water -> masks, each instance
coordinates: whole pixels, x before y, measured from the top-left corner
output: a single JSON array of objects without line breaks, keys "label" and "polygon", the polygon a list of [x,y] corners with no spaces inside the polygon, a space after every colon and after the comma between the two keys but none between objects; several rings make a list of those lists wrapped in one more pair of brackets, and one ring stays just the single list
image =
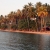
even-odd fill
[{"label": "water", "polygon": [[0,50],[50,50],[50,35],[41,35],[29,34],[16,33],[4,32],[0,32]]}]

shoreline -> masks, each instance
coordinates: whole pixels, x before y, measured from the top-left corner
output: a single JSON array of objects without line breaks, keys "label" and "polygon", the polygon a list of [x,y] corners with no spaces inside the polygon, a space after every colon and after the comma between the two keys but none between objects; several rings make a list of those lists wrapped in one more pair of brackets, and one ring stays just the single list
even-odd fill
[{"label": "shoreline", "polygon": [[17,30],[6,30],[8,29],[4,30],[0,29],[0,31],[7,32],[13,32],[18,33],[16,32],[20,33],[31,34],[39,34],[39,35],[43,34],[46,35],[44,34],[50,35],[50,31],[43,31],[39,32],[33,31],[27,31],[21,30],[23,31]]}]

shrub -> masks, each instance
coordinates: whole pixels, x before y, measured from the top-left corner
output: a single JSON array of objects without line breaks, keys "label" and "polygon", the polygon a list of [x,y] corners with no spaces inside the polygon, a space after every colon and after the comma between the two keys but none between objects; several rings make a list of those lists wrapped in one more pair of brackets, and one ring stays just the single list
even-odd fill
[{"label": "shrub", "polygon": [[29,28],[33,30],[36,30],[36,25],[35,21],[31,21],[31,19],[29,23]]},{"label": "shrub", "polygon": [[11,29],[16,30],[17,29],[17,25],[13,25],[12,24]]},{"label": "shrub", "polygon": [[24,20],[26,19],[22,19],[18,21],[18,29],[27,29],[28,27],[27,21]]},{"label": "shrub", "polygon": [[0,27],[2,29],[7,29],[9,27],[5,24],[2,24]]}]

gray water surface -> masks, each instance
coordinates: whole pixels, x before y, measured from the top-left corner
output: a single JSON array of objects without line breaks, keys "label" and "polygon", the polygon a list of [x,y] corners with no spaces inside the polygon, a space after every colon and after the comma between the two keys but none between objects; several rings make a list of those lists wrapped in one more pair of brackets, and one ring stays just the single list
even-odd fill
[{"label": "gray water surface", "polygon": [[0,50],[50,50],[50,35],[41,35],[33,34],[29,34],[17,33],[4,32],[0,32]]}]

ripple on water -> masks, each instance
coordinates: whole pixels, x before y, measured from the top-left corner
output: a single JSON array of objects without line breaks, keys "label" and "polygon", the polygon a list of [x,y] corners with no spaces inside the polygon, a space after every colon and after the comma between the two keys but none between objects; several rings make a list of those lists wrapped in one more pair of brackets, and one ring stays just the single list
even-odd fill
[{"label": "ripple on water", "polygon": [[41,35],[29,34],[16,33],[12,33],[8,32],[9,33],[5,32],[0,32],[0,50],[50,50],[50,36],[48,35]]}]

